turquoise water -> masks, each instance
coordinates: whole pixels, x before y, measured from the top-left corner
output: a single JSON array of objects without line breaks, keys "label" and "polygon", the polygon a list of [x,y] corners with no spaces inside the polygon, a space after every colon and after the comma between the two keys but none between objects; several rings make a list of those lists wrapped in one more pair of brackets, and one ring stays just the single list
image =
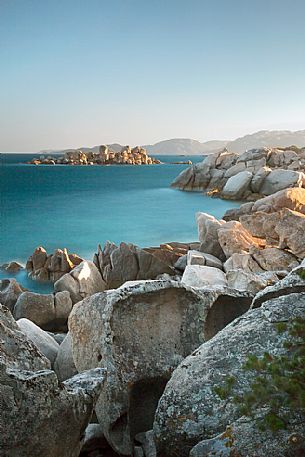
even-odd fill
[{"label": "turquoise water", "polygon": [[[90,167],[72,166],[33,166],[19,163],[34,156],[21,154],[1,154],[0,178],[1,212],[0,263],[16,260],[24,263],[38,245],[44,246],[49,253],[58,248],[67,247],[69,251],[75,252],[86,258],[91,259],[99,243],[103,245],[107,239],[117,243],[122,241],[131,242],[141,246],[151,246],[170,241],[191,241],[197,239],[197,230],[194,217],[197,211],[204,211],[220,218],[227,209],[238,205],[237,203],[212,199],[197,193],[182,192],[169,187],[173,179],[188,165],[174,165],[167,162],[188,159],[188,157],[163,156],[158,158],[168,163],[151,166],[94,166]],[[202,161],[201,157],[189,157],[194,162]]]}]

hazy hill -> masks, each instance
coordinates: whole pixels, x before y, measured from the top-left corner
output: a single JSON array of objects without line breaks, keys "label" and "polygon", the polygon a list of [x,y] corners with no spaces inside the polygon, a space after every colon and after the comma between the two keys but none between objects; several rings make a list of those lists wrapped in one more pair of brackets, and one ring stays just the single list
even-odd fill
[{"label": "hazy hill", "polygon": [[214,140],[202,143],[196,140],[179,138],[175,139],[166,140],[159,142],[153,145],[146,145],[142,146],[151,154],[162,155],[170,154],[168,155],[178,155],[182,154],[189,155],[197,155],[209,153],[216,151],[225,147],[228,141]]},{"label": "hazy hill", "polygon": [[305,147],[305,130],[296,131],[280,130],[269,131],[267,130],[263,130],[252,134],[246,135],[235,140],[228,142],[227,147],[230,151],[239,152],[243,152],[248,149],[258,148],[271,146],[274,147],[284,147],[294,145],[301,147]]},{"label": "hazy hill", "polygon": [[[161,141],[151,145],[143,145],[150,155],[194,155],[209,154],[227,147],[228,150],[241,153],[249,149],[265,147],[282,147],[294,145],[301,147],[305,147],[305,130],[294,131],[282,130],[264,130],[249,134],[232,141],[218,140],[213,140],[205,142],[200,142],[196,140],[180,138]],[[119,152],[123,146],[117,143],[113,143],[108,145],[110,149]],[[98,152],[99,146],[95,146],[91,148],[85,147],[78,148],[85,151],[91,151]],[[49,153],[60,152],[62,153],[66,151],[49,151],[40,151]]]}]

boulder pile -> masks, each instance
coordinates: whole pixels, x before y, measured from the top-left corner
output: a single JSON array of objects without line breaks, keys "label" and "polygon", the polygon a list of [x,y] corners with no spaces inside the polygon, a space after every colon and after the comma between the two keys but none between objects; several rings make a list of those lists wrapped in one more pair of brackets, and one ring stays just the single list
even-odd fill
[{"label": "boulder pile", "polygon": [[211,195],[227,199],[240,200],[244,199],[254,200],[263,196],[267,196],[284,189],[292,187],[300,188],[305,186],[305,148],[300,149],[295,147],[289,148],[271,148],[253,149],[245,152],[241,155],[225,150],[209,155],[205,160],[186,169],[172,182],[172,187],[189,191],[204,191]]},{"label": "boulder pile", "polygon": [[27,163],[38,165],[42,164],[45,165],[54,165],[58,164],[65,165],[110,165],[114,164],[119,165],[142,165],[161,164],[160,160],[154,158],[149,156],[144,148],[137,146],[133,148],[126,146],[122,148],[120,152],[110,150],[107,145],[101,145],[99,148],[99,152],[97,153],[91,151],[85,152],[79,149],[66,151],[63,156],[57,157],[47,156],[49,157],[42,156],[39,158],[35,158]]}]

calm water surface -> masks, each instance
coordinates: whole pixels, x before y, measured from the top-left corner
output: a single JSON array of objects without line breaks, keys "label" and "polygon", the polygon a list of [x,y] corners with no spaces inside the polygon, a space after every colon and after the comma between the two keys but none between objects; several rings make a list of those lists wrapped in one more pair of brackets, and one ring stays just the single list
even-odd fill
[{"label": "calm water surface", "polygon": [[[38,245],[44,246],[49,253],[58,248],[67,247],[69,251],[75,252],[86,258],[91,259],[98,245],[108,240],[118,243],[122,241],[131,242],[140,246],[151,246],[170,241],[190,241],[198,239],[194,215],[198,211],[204,211],[220,218],[227,209],[239,205],[234,202],[212,199],[199,193],[180,192],[169,187],[173,180],[187,165],[175,165],[168,162],[189,159],[195,162],[201,161],[202,157],[187,157],[165,156],[159,157],[166,164],[150,166],[43,166],[27,165],[20,163],[38,155],[10,154],[1,154],[0,175],[0,199],[1,218],[0,245],[0,263],[15,260],[24,263]],[[19,275],[19,280],[25,283],[24,274]],[[39,286],[40,290],[47,290],[48,286]]]}]

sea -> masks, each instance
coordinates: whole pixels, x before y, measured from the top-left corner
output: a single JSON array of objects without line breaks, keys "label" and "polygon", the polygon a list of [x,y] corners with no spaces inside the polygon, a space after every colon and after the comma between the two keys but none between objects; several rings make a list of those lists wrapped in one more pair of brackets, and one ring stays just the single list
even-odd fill
[{"label": "sea", "polygon": [[[171,183],[177,175],[190,165],[171,163],[190,160],[194,163],[202,162],[203,156],[154,156],[163,162],[159,165],[126,166],[122,165],[101,166],[29,165],[25,163],[40,154],[1,153],[0,158],[0,264],[14,260],[24,264],[37,246],[43,246],[50,254],[57,248],[65,248],[91,261],[99,243],[103,246],[107,240],[115,243],[130,242],[142,247],[153,246],[172,241],[188,242],[197,240],[197,229],[195,221],[195,213],[200,211],[209,213],[220,219],[227,209],[240,205],[236,202],[213,199],[197,192],[184,192],[170,188]],[[0,278],[14,276],[24,286],[36,292],[50,292],[53,285],[30,280],[23,270],[15,275],[0,270]]]}]

